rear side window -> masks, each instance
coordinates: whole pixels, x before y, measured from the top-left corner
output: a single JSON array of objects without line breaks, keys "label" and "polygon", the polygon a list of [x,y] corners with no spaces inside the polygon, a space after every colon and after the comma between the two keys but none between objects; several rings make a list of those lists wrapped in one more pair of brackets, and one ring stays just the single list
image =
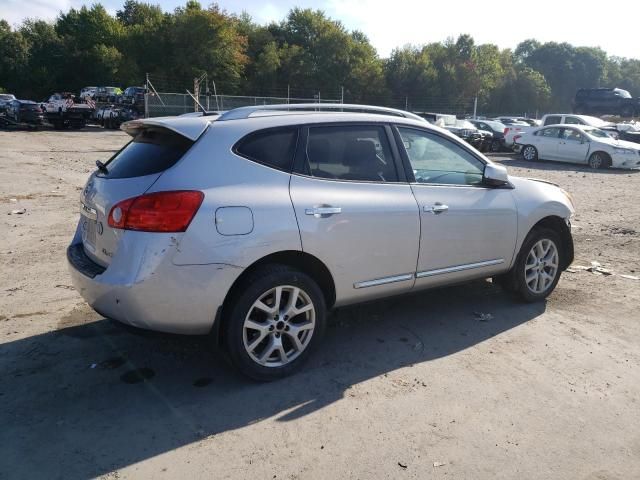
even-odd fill
[{"label": "rear side window", "polygon": [[162,128],[145,128],[138,133],[132,141],[128,144],[106,163],[108,174],[98,174],[107,178],[129,178],[143,176],[162,172],[175,165],[182,156],[187,152],[194,142],[178,134]]},{"label": "rear side window", "polygon": [[296,146],[297,138],[297,129],[293,128],[288,128],[284,129],[275,129],[255,132],[242,139],[233,149],[235,153],[251,160],[280,170],[291,171],[292,164]]},{"label": "rear side window", "polygon": [[559,116],[548,116],[545,121],[545,125],[549,125],[560,124],[561,122],[561,117]]},{"label": "rear side window", "polygon": [[398,182],[398,176],[388,142],[384,128],[377,126],[350,126],[313,127],[309,129],[308,142],[306,146],[306,158],[305,173],[320,178],[359,181],[386,182]]}]

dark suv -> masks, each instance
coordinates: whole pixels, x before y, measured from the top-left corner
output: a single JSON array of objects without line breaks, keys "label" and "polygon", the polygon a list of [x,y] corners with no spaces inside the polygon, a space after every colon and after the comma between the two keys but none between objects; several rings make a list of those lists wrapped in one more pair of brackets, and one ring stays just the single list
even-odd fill
[{"label": "dark suv", "polygon": [[619,115],[625,117],[631,117],[640,114],[640,99],[634,99],[628,91],[617,88],[595,88],[593,89],[579,89],[576,94],[573,106],[574,113],[579,114],[592,114],[597,113],[602,114]]}]

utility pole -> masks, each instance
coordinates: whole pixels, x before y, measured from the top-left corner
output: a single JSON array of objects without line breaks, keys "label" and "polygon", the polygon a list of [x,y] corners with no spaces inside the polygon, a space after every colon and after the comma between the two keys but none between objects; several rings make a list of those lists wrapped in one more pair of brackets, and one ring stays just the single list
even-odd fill
[{"label": "utility pole", "polygon": [[408,96],[405,96],[405,111],[408,111]]},{"label": "utility pole", "polygon": [[287,88],[287,104],[291,103],[290,102],[290,86],[288,83]]},{"label": "utility pole", "polygon": [[477,95],[474,99],[473,115],[473,119],[476,120],[477,118],[476,113],[477,115]]},{"label": "utility pole", "polygon": [[149,94],[149,75],[150,74],[146,73],[145,88],[145,92],[144,97],[145,101],[144,103],[145,109],[145,113],[144,111],[145,118],[149,118],[149,106],[148,102]]},{"label": "utility pole", "polygon": [[341,104],[344,104],[344,86],[341,86]]}]

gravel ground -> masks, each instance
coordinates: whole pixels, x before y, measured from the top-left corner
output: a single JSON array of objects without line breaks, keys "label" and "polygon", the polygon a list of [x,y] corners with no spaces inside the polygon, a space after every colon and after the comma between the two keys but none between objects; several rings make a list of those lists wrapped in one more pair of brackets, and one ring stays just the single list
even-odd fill
[{"label": "gravel ground", "polygon": [[[2,237],[0,261],[0,478],[250,478],[293,479],[297,478],[614,479],[640,478],[640,281],[619,275],[640,276],[640,172],[593,171],[567,164],[525,163],[505,154],[496,157],[512,174],[551,180],[572,193],[578,211],[574,227],[577,267],[596,261],[615,275],[600,275],[578,269],[564,274],[555,293],[544,304],[518,305],[490,283],[484,281],[335,311],[324,345],[300,374],[273,384],[255,384],[235,374],[218,355],[212,354],[205,338],[180,337],[139,331],[110,322],[90,310],[70,285],[64,253],[77,223],[79,193],[96,159],[105,160],[128,139],[123,133],[88,129],[80,132],[0,132],[0,208]],[[489,313],[494,317],[482,322],[474,312]]]}]

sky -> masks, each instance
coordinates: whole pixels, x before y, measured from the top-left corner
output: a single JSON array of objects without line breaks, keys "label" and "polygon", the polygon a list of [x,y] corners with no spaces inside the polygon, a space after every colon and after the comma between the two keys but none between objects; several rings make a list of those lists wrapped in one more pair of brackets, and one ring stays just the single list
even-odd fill
[{"label": "sky", "polygon": [[[577,46],[589,46],[600,47],[611,55],[640,59],[640,38],[637,33],[640,16],[640,0],[607,5],[600,2],[592,4],[579,0],[543,0],[524,2],[512,0],[491,1],[463,0],[429,2],[428,0],[315,0],[218,0],[218,5],[232,13],[248,12],[258,24],[282,20],[294,6],[322,9],[332,18],[340,21],[350,30],[356,29],[364,32],[382,57],[388,56],[392,49],[409,43],[418,45],[440,41],[466,33],[471,34],[477,43],[493,43],[502,48],[515,48],[520,41],[531,38],[541,41],[567,42]],[[23,19],[36,17],[53,20],[59,12],[94,2],[89,0],[0,0],[0,16],[12,25],[19,24]],[[184,4],[184,0],[148,1],[160,5],[166,12]],[[101,0],[102,4],[113,14],[122,6],[123,0]],[[208,0],[201,0],[201,4],[208,5]]]}]

